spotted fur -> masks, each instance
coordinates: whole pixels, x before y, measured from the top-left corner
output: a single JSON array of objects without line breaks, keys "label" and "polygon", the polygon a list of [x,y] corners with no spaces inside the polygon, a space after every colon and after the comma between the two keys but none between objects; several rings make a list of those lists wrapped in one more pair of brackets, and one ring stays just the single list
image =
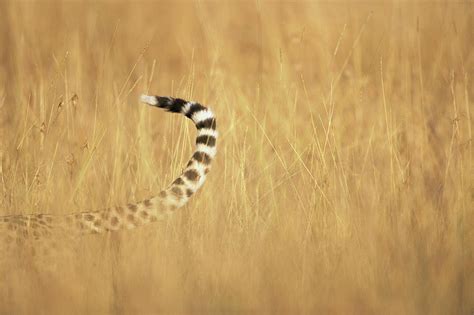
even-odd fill
[{"label": "spotted fur", "polygon": [[190,198],[203,184],[209,171],[216,154],[216,143],[218,135],[216,128],[216,120],[212,111],[198,103],[190,102],[177,98],[142,95],[140,99],[142,102],[152,106],[161,108],[173,113],[181,113],[193,121],[197,129],[196,149],[183,171],[170,185],[155,196],[138,202],[97,211],[81,212],[62,216],[45,214],[12,215],[0,217],[0,244],[22,243],[28,240],[39,240],[46,237],[59,230],[65,233],[100,233],[125,229],[131,229],[166,218],[178,209],[187,203]]}]

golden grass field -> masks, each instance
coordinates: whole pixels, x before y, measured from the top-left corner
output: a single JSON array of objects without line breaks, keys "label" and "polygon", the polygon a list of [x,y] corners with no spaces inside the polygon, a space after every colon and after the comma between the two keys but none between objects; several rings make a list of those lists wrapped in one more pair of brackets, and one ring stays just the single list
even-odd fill
[{"label": "golden grass field", "polygon": [[[203,189],[172,219],[131,231],[87,236],[73,244],[59,239],[57,255],[36,258],[12,255],[11,263],[0,272],[0,314],[380,314],[474,314],[474,177],[472,140],[474,85],[474,5],[471,1],[411,2],[288,2],[247,1],[235,2],[193,1],[152,3],[147,1],[93,2],[0,2],[0,8],[0,214],[43,213],[63,214],[121,204],[150,197],[171,182],[182,169],[193,150],[195,131],[189,120],[138,103],[138,96],[144,92],[195,100],[210,106],[217,115],[220,134],[217,159]],[[62,254],[62,249],[76,247],[72,253]]]}]

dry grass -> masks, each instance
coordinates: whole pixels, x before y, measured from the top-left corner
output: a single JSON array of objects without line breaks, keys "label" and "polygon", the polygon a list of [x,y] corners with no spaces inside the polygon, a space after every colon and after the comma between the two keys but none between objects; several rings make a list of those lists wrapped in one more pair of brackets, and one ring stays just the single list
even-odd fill
[{"label": "dry grass", "polygon": [[1,1],[0,6],[0,94],[1,214],[39,212],[61,213],[100,208],[148,197],[170,182],[181,169],[192,150],[194,131],[189,121],[138,104],[137,96],[145,91],[203,101],[216,111],[221,135],[218,158],[203,190],[172,220],[134,231],[84,238],[73,257],[60,256],[40,263],[25,256],[0,274],[0,313],[39,314],[255,313],[322,314],[472,314],[474,307],[472,111],[474,63],[474,6],[468,2],[360,4],[345,1],[330,3],[252,1],[232,3],[198,1],[173,3],[127,2],[81,3],[68,2],[16,3]]}]

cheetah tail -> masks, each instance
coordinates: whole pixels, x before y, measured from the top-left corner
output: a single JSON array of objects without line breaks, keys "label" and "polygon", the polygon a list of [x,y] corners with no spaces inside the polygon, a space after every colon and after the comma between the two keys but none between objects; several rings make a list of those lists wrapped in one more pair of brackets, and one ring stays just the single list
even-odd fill
[{"label": "cheetah tail", "polygon": [[167,206],[178,208],[184,205],[189,199],[203,184],[210,169],[211,164],[216,154],[216,143],[218,135],[216,128],[216,119],[212,111],[200,104],[195,102],[189,102],[179,98],[142,95],[139,99],[144,103],[167,110],[174,113],[181,113],[193,121],[197,129],[196,148],[191,158],[188,162],[184,170],[178,178],[164,190],[158,196],[164,199]]},{"label": "cheetah tail", "polygon": [[[45,214],[39,214],[17,215],[0,217],[0,242],[2,236],[7,236],[13,233],[20,237],[26,238],[29,234],[28,229],[22,229],[26,226],[39,225],[39,228],[31,232],[48,234],[51,229],[63,229],[67,233],[100,233],[123,229],[131,229],[166,217],[187,203],[189,199],[203,184],[212,162],[216,154],[216,143],[218,135],[216,128],[216,120],[213,113],[209,109],[198,103],[190,102],[177,98],[142,95],[139,99],[144,103],[176,113],[181,113],[193,121],[197,129],[196,148],[192,156],[183,171],[169,186],[154,197],[124,206],[113,207],[103,210],[72,213],[64,216]],[[16,231],[20,228],[24,236],[19,235]]]}]

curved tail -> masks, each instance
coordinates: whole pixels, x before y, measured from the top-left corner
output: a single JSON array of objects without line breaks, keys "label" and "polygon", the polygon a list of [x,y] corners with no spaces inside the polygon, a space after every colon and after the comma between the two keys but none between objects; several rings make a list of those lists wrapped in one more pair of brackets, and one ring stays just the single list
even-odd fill
[{"label": "curved tail", "polygon": [[210,169],[213,160],[216,154],[216,143],[218,135],[216,128],[216,119],[211,110],[196,102],[189,102],[179,98],[141,95],[140,101],[149,105],[161,108],[173,113],[181,113],[193,121],[197,129],[196,149],[181,174],[165,189],[161,191],[158,195],[140,202],[121,207],[115,207],[101,211],[76,214],[72,219],[79,220],[79,228],[83,231],[100,232],[105,231],[134,228],[144,224],[162,219],[171,214],[177,209],[185,205],[190,198],[203,184]]},{"label": "curved tail", "polygon": [[165,109],[170,112],[183,114],[194,122],[198,132],[196,139],[196,148],[192,156],[188,162],[184,170],[177,179],[164,190],[160,192],[159,197],[166,206],[172,208],[178,208],[184,205],[189,199],[203,184],[210,169],[213,160],[216,154],[216,144],[218,133],[216,129],[216,119],[212,111],[200,104],[195,102],[190,102],[177,98],[141,95],[140,101],[150,105]]},{"label": "curved tail", "polygon": [[180,113],[191,119],[197,127],[196,149],[181,174],[165,189],[155,196],[136,203],[96,211],[80,212],[62,216],[43,214],[15,215],[0,217],[0,232],[4,231],[11,236],[24,239],[29,238],[37,239],[48,235],[56,229],[61,230],[65,233],[98,233],[123,229],[130,229],[165,218],[179,208],[186,204],[190,198],[203,184],[209,171],[213,160],[216,154],[216,143],[218,135],[216,128],[216,119],[210,110],[197,102],[189,102],[179,98],[142,95],[139,99],[145,103],[175,113]]}]

